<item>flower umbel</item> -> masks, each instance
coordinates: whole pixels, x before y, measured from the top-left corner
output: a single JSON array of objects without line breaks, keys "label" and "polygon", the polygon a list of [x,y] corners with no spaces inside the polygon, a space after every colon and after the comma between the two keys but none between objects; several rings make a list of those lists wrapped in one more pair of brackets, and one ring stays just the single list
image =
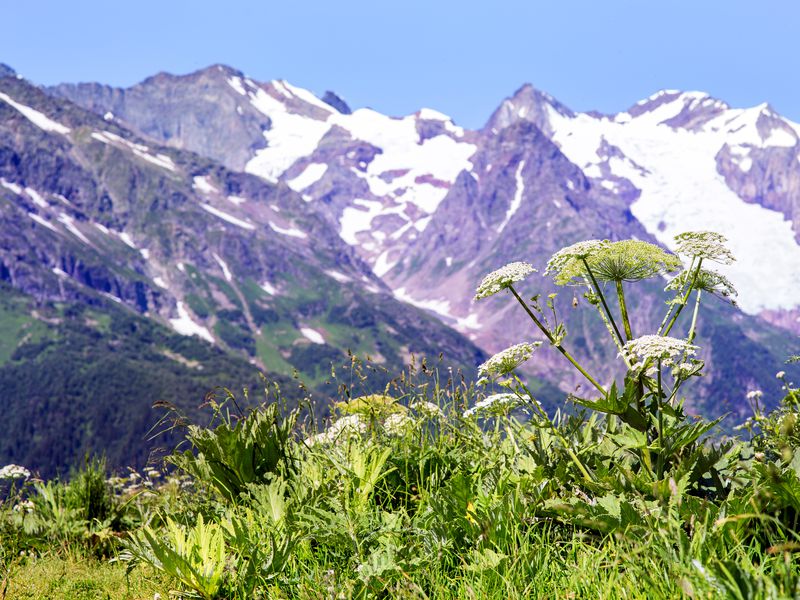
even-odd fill
[{"label": "flower umbel", "polygon": [[695,231],[682,233],[675,236],[676,246],[676,253],[684,255],[709,260],[723,264],[731,264],[736,260],[731,252],[724,244],[728,241],[726,237],[718,233],[707,231]]},{"label": "flower umbel", "polygon": [[506,415],[515,408],[523,404],[522,398],[512,393],[499,393],[488,396],[474,405],[472,408],[467,409],[463,414],[463,418],[468,418],[480,413],[484,413],[497,416],[502,415]]},{"label": "flower umbel", "polygon": [[723,275],[713,270],[700,268],[695,279],[695,270],[690,271],[688,270],[683,271],[670,281],[664,291],[682,291],[694,279],[694,289],[698,289],[709,293],[735,304],[735,297],[739,294],[730,280]]},{"label": "flower umbel", "polygon": [[493,272],[484,277],[481,283],[476,290],[475,300],[477,300],[491,296],[509,287],[514,283],[522,280],[532,273],[538,271],[528,263],[524,262],[512,262]]},{"label": "flower umbel", "polygon": [[493,356],[487,361],[479,366],[479,376],[482,378],[499,377],[510,373],[521,364],[528,360],[541,342],[534,342],[532,343],[520,343],[503,350]]},{"label": "flower umbel", "polygon": [[622,240],[607,245],[592,255],[588,260],[591,269],[597,279],[601,281],[621,282],[626,281],[637,281],[649,278],[667,272],[675,271],[681,267],[680,259],[674,255],[653,244],[638,240]]},{"label": "flower umbel", "polygon": [[[631,362],[633,370],[641,369],[649,363],[660,361],[661,365],[666,367],[680,365],[684,363],[689,363],[688,357],[694,355],[699,348],[683,340],[667,336],[651,335],[645,335],[627,342],[624,346],[624,350]],[[648,373],[656,371],[657,365],[651,363]],[[680,356],[680,360],[674,360]]]},{"label": "flower umbel", "polygon": [[0,480],[5,479],[28,479],[31,475],[29,470],[21,466],[13,464],[8,464],[1,468],[0,469]]},{"label": "flower umbel", "polygon": [[610,244],[609,240],[588,240],[563,248],[551,256],[547,264],[545,275],[553,275],[555,283],[559,285],[566,285],[585,274],[585,267],[582,261]]}]

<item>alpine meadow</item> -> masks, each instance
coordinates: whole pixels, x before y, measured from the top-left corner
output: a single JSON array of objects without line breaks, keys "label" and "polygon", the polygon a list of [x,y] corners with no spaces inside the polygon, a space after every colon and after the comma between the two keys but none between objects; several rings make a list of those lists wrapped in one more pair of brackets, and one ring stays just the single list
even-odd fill
[{"label": "alpine meadow", "polygon": [[677,3],[634,7],[617,0],[568,7],[552,3],[322,3],[150,3],[115,11],[93,0],[70,6],[45,2],[34,10],[24,2],[4,7],[0,62],[0,389],[0,600],[249,600],[800,599],[800,122],[788,59],[795,6],[776,0],[769,9]]}]

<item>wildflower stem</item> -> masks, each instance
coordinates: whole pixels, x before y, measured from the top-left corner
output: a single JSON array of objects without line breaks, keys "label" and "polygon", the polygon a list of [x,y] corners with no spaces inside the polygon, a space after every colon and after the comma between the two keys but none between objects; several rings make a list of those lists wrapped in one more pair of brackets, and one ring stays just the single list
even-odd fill
[{"label": "wildflower stem", "polygon": [[557,342],[550,332],[536,316],[520,296],[511,284],[508,288],[536,325],[544,334],[550,343],[558,349],[565,357],[601,394],[605,396],[606,392],[602,386],[567,352],[561,344]]},{"label": "wildflower stem", "polygon": [[657,471],[659,480],[663,477],[664,463],[664,434],[662,396],[662,364],[661,360],[658,360],[658,364],[657,383],[658,381],[657,398],[658,428],[659,454],[657,464]]},{"label": "wildflower stem", "polygon": [[561,432],[552,421],[528,388],[519,378],[515,373],[514,377],[521,388],[524,389],[530,400],[529,404],[533,407],[546,422],[549,426],[553,433],[561,443],[568,455],[581,472],[585,480],[590,483],[594,481],[594,478],[580,460]]},{"label": "wildflower stem", "polygon": [[[658,336],[659,334],[660,336],[669,319],[671,315],[674,308],[674,303],[670,303],[668,310],[657,331]],[[690,273],[694,268],[696,258],[693,257],[689,267]],[[683,291],[682,286],[681,289],[676,292],[676,296],[680,295]]]},{"label": "wildflower stem", "polygon": [[603,293],[585,257],[581,259],[591,280],[597,294],[600,299],[609,320],[620,343],[624,345],[625,342],[615,321],[606,301]]},{"label": "wildflower stem", "polygon": [[679,305],[674,315],[666,328],[662,334],[663,336],[667,336],[687,302],[696,282],[702,265],[703,259],[699,258],[696,268],[690,284]]},{"label": "wildflower stem", "polygon": [[696,333],[696,326],[699,309],[701,300],[701,296],[702,290],[698,289],[696,292],[696,301],[695,305],[691,324],[688,336],[688,341],[691,345],[695,337]]},{"label": "wildflower stem", "polygon": [[626,304],[622,282],[623,281],[617,280],[616,282],[616,289],[621,313],[627,341],[633,339],[632,331]]}]

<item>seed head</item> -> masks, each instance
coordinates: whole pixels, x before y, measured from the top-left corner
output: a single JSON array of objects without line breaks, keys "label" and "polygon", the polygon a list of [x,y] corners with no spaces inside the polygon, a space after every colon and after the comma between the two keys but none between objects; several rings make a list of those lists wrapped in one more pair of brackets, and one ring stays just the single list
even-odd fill
[{"label": "seed head", "polygon": [[479,377],[486,378],[499,377],[510,373],[516,368],[530,358],[537,347],[541,345],[541,341],[531,343],[520,343],[503,350],[493,356],[487,361],[479,366]]}]

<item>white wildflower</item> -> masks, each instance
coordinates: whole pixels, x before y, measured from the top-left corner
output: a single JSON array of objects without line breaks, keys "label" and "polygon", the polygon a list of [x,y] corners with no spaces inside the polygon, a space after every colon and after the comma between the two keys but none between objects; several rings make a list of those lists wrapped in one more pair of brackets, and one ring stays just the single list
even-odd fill
[{"label": "white wildflower", "polygon": [[607,240],[586,240],[561,249],[552,255],[546,266],[545,275],[554,275],[554,280],[561,285],[565,284],[575,277],[584,273],[584,267],[582,261],[598,251],[606,247],[611,243]]},{"label": "white wildflower", "polygon": [[701,268],[698,272],[696,269],[688,270],[684,270],[671,280],[665,288],[665,291],[681,291],[685,289],[688,284],[694,281],[694,289],[699,289],[733,302],[738,293],[733,284],[727,277],[713,270]]},{"label": "white wildflower", "polygon": [[35,508],[34,503],[29,499],[28,499],[14,505],[12,510],[16,512],[23,512],[29,514],[33,512]]},{"label": "white wildflower", "polygon": [[718,233],[707,231],[695,231],[682,233],[675,236],[676,246],[676,252],[683,255],[710,260],[723,264],[731,264],[736,260],[731,252],[724,244],[728,241],[726,237]]},{"label": "white wildflower", "polygon": [[399,436],[403,434],[415,424],[415,420],[404,413],[392,413],[385,420],[383,426],[386,433],[391,436]]},{"label": "white wildflower", "polygon": [[31,475],[30,471],[21,466],[13,464],[8,464],[0,469],[0,479],[28,479]]},{"label": "white wildflower", "polygon": [[704,365],[704,362],[699,360],[692,359],[688,361],[679,363],[674,366],[672,370],[672,376],[678,379],[687,379],[694,375],[698,375]]},{"label": "white wildflower", "polygon": [[327,444],[332,443],[341,438],[347,438],[360,435],[366,432],[367,425],[358,414],[343,417],[335,421],[324,431],[306,438],[305,443],[309,448],[317,444]]},{"label": "white wildflower", "polygon": [[[642,369],[647,364],[660,362],[662,366],[667,367],[678,365],[682,363],[688,363],[688,357],[694,355],[699,347],[690,344],[684,340],[666,336],[652,335],[645,335],[627,342],[624,347],[624,351],[632,364],[632,370]],[[657,364],[649,364],[648,373],[654,373],[658,368]],[[677,362],[675,357],[681,357]]]},{"label": "white wildflower", "polygon": [[439,406],[431,402],[418,400],[413,402],[409,405],[412,410],[414,410],[421,415],[428,418],[439,418],[444,416],[443,412]]},{"label": "white wildflower", "polygon": [[493,356],[487,361],[479,366],[479,377],[486,378],[497,377],[508,374],[531,357],[535,349],[541,345],[541,341],[531,343],[520,343],[503,350]]},{"label": "white wildflower", "polygon": [[155,479],[160,478],[161,474],[158,470],[154,469],[151,469],[146,472],[147,477],[151,479]]},{"label": "white wildflower", "polygon": [[778,371],[780,372],[776,373],[776,378],[779,379],[783,379],[785,376],[785,371]]},{"label": "white wildflower", "polygon": [[510,411],[524,403],[518,395],[511,393],[499,393],[488,396],[484,399],[476,403],[473,407],[466,410],[463,414],[463,418],[469,418],[480,413],[486,413],[492,415],[507,415]]},{"label": "white wildflower", "polygon": [[747,400],[760,400],[763,396],[763,391],[759,390],[752,390],[747,392],[746,397]]},{"label": "white wildflower", "polygon": [[491,296],[509,287],[514,283],[523,280],[529,275],[538,271],[528,263],[524,262],[512,262],[493,272],[484,277],[481,283],[476,290],[475,300],[477,300]]}]

